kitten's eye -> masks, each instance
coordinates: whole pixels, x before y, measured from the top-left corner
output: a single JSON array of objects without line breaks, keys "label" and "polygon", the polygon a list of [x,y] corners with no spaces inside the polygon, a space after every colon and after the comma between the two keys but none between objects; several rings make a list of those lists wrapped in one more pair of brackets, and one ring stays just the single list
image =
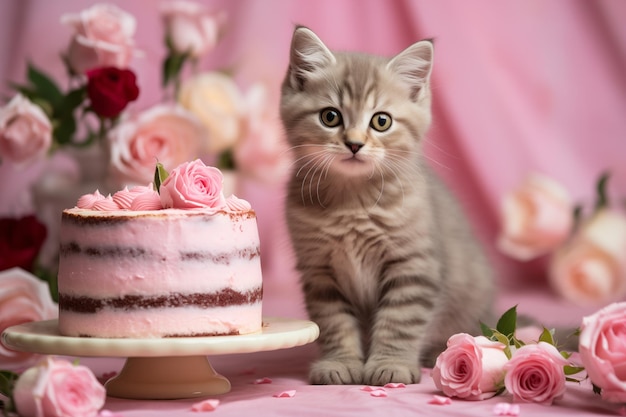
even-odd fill
[{"label": "kitten's eye", "polygon": [[328,127],[336,127],[342,123],[342,118],[341,114],[338,109],[332,108],[326,108],[321,111],[320,115],[320,119],[323,124]]},{"label": "kitten's eye", "polygon": [[390,128],[392,124],[392,119],[389,114],[382,112],[374,114],[370,122],[370,127],[380,132],[384,132]]}]

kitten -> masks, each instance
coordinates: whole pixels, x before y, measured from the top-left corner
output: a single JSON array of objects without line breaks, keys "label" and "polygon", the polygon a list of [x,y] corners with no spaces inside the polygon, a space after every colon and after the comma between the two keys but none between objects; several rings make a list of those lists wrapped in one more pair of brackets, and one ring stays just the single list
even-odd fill
[{"label": "kitten", "polygon": [[312,31],[304,27],[297,27],[292,38],[289,67],[282,86],[281,116],[295,160],[287,190],[286,215],[308,313],[320,328],[319,341],[322,357],[311,366],[310,382],[314,384],[356,384],[419,383],[421,365],[432,365],[437,354],[442,351],[449,336],[458,332],[475,332],[490,310],[493,289],[491,270],[455,200],[424,162],[420,145],[431,120],[431,94],[429,84],[434,48],[430,41],[417,42],[390,60],[362,54],[331,52]]}]

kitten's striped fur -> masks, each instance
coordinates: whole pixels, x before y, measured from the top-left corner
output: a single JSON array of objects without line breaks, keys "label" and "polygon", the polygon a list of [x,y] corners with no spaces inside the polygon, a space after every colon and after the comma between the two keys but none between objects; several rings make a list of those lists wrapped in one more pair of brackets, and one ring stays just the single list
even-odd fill
[{"label": "kitten's striped fur", "polygon": [[[331,52],[311,30],[298,26],[293,35],[289,68],[282,89],[281,114],[294,157],[286,205],[287,220],[309,316],[320,326],[321,359],[311,366],[310,381],[315,384],[363,384],[382,385],[389,382],[417,383],[420,379],[420,364],[428,364],[444,348],[447,337],[456,332],[474,332],[491,308],[492,286],[491,271],[456,202],[426,165],[421,150],[421,142],[431,120],[429,81],[433,54],[432,42],[419,41],[391,60],[360,54]],[[384,127],[388,117],[392,119],[388,130],[379,131],[375,128]]]}]

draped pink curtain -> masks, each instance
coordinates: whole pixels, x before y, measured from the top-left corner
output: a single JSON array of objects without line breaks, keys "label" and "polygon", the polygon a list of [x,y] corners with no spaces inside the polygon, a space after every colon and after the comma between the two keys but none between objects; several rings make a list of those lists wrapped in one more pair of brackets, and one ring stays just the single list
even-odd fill
[{"label": "draped pink curtain", "polygon": [[[541,274],[538,263],[522,264],[506,260],[493,249],[498,226],[497,214],[501,196],[532,170],[546,174],[563,183],[578,201],[592,201],[594,182],[602,171],[611,170],[610,192],[617,197],[626,198],[626,2],[622,0],[523,0],[502,2],[494,0],[340,0],[225,0],[204,2],[211,8],[228,10],[229,22],[222,44],[203,61],[201,68],[237,68],[242,84],[260,81],[268,83],[277,106],[279,86],[286,66],[291,33],[296,22],[311,27],[331,48],[356,50],[387,55],[394,54],[421,38],[434,38],[436,48],[433,85],[434,97],[434,122],[426,144],[429,158],[460,198],[474,220],[505,282],[523,282]],[[68,43],[70,31],[58,23],[62,13],[79,11],[97,2],[91,0],[25,1],[0,1],[0,91],[4,97],[11,95],[5,81],[22,81],[28,59],[61,81],[65,79],[59,55]],[[133,60],[132,68],[138,73],[142,93],[135,106],[140,109],[160,100],[160,66],[165,52],[162,40],[163,34],[156,0],[110,1],[138,18],[137,43],[144,55]],[[260,214],[262,239],[272,254],[267,262],[270,278],[291,277],[290,263],[280,261],[289,250],[280,213],[282,190],[278,187],[249,187],[247,193]],[[13,210],[24,186],[36,176],[10,172],[0,166],[0,215]]]}]

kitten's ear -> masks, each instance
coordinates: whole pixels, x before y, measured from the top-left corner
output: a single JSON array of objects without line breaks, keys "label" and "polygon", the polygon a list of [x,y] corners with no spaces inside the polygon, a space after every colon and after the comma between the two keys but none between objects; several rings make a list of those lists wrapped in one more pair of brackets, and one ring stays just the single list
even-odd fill
[{"label": "kitten's ear", "polygon": [[428,40],[423,40],[412,45],[393,58],[387,65],[387,68],[400,77],[404,83],[408,85],[411,90],[411,99],[415,101],[421,100],[427,92],[429,84],[433,61],[434,50],[432,41]]},{"label": "kitten's ear", "polygon": [[292,38],[290,54],[290,60],[288,72],[289,82],[292,88],[300,90],[309,76],[318,70],[336,62],[334,55],[324,44],[313,31],[303,26],[298,26],[295,30]]}]

